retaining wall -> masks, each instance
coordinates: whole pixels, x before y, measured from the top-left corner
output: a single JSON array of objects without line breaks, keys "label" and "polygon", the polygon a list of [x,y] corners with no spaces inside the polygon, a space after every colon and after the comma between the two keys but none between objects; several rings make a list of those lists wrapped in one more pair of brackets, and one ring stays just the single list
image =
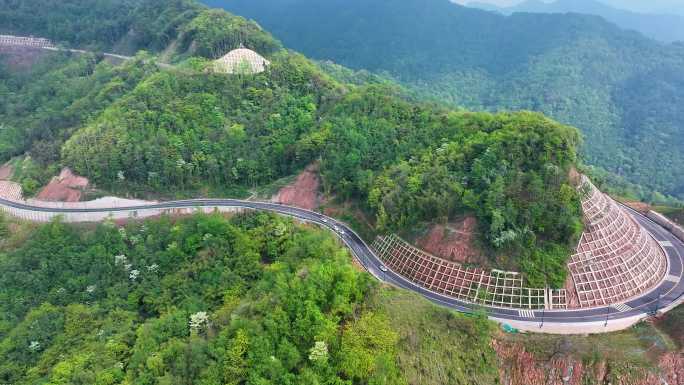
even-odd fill
[{"label": "retaining wall", "polygon": [[507,324],[519,330],[534,333],[558,334],[565,335],[577,335],[596,334],[620,331],[628,328],[646,319],[648,315],[642,314],[630,317],[618,319],[611,319],[606,323],[605,321],[583,322],[579,323],[547,322],[541,323],[541,320],[535,321],[520,321],[503,319],[495,317],[489,317],[490,320],[503,324]]},{"label": "retaining wall", "polygon": [[654,211],[650,211],[647,213],[647,217],[660,225],[669,231],[679,239],[684,241],[684,229],[663,215]]},{"label": "retaining wall", "polygon": [[656,241],[628,212],[611,198],[597,189],[584,175],[581,190],[583,194],[582,204],[585,228],[575,253],[568,262],[568,268],[572,276],[577,295],[578,304],[570,303],[571,307],[578,305],[583,308],[598,307],[627,302],[632,298],[639,296],[656,286],[666,274],[667,266],[667,257]]},{"label": "retaining wall", "polygon": [[34,47],[38,48],[51,47],[55,47],[50,40],[42,38],[28,37],[5,35],[0,35],[0,45],[11,46]]},{"label": "retaining wall", "polygon": [[[51,211],[36,211],[0,205],[0,210],[11,216],[24,220],[36,222],[48,222],[58,217],[65,223],[77,223],[100,222],[108,219],[118,221],[123,220],[148,218],[163,215],[189,215],[200,212],[208,213],[219,212],[230,213],[241,212],[246,209],[238,207],[213,206],[199,207],[175,208],[171,209],[165,208],[155,208],[127,209],[107,211],[91,212],[68,212],[62,213]],[[76,209],[85,209],[96,208],[102,204],[98,201],[88,202],[69,203],[43,202],[39,206],[35,200],[34,202],[29,202],[31,205],[55,209],[63,208]],[[118,207],[129,207],[135,205],[128,205],[123,203],[132,201],[120,200]]]}]

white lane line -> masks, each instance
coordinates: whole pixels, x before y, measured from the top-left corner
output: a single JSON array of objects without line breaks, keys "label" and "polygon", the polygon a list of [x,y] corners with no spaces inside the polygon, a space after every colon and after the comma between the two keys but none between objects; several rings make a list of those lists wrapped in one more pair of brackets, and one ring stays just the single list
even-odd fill
[{"label": "white lane line", "polygon": [[626,312],[632,310],[632,307],[624,303],[620,304],[618,304],[611,306],[620,312]]},{"label": "white lane line", "polygon": [[519,315],[520,317],[531,318],[535,318],[535,316],[534,311],[530,310],[519,310]]},{"label": "white lane line", "polygon": [[680,278],[677,276],[673,275],[669,275],[664,279],[667,281],[673,282],[675,283],[679,282]]},{"label": "white lane line", "polygon": [[673,243],[672,245],[671,241],[658,241],[659,244],[663,247],[673,247]]}]

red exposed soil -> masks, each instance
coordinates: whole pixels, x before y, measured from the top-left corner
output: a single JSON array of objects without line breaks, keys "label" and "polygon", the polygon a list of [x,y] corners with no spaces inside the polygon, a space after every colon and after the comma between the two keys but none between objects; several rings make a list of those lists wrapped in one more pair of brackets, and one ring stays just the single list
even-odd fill
[{"label": "red exposed soil", "polygon": [[438,224],[431,227],[427,234],[416,241],[418,247],[438,257],[452,261],[462,263],[476,263],[481,264],[485,262],[480,252],[474,245],[474,239],[477,232],[477,221],[474,217],[468,216],[457,221],[453,221],[445,226]]},{"label": "red exposed soil", "polygon": [[502,342],[494,340],[493,345],[500,362],[499,371],[502,383],[513,385],[581,385],[582,376],[585,368],[581,361],[576,360],[558,355],[553,357],[549,360],[545,361],[540,360],[519,344]]},{"label": "red exposed soil", "polygon": [[499,372],[502,383],[510,385],[581,385],[586,383],[599,384],[626,385],[641,385],[684,384],[684,357],[681,352],[663,353],[657,361],[658,372],[642,370],[632,370],[620,375],[611,372],[610,364],[603,360],[588,366],[579,359],[570,354],[559,352],[555,353],[551,358],[544,359],[536,356],[517,343],[494,340],[493,345],[499,361]]},{"label": "red exposed soil", "polygon": [[9,180],[11,176],[13,173],[13,168],[10,164],[6,164],[0,167],[0,180]]},{"label": "red exposed soil", "polygon": [[83,190],[88,186],[89,182],[87,178],[75,175],[70,169],[66,168],[61,171],[59,176],[53,178],[50,183],[41,190],[37,196],[37,199],[45,201],[72,202],[77,202],[81,199]]},{"label": "red exposed soil", "polygon": [[320,203],[319,191],[320,181],[318,174],[318,169],[317,165],[310,165],[299,175],[293,184],[283,187],[272,199],[273,202],[290,205],[310,210],[317,208]]}]

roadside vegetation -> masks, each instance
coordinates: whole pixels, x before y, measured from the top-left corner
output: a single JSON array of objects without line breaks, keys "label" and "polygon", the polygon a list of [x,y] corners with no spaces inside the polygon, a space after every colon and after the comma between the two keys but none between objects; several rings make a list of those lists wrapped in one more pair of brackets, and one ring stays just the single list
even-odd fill
[{"label": "roadside vegetation", "polygon": [[[410,100],[400,89],[383,81],[341,83],[303,56],[282,49],[281,44],[255,24],[220,10],[208,10],[192,2],[174,1],[155,14],[143,11],[157,2],[139,0],[122,26],[172,19],[164,34],[143,39],[152,53],[140,52],[135,59],[116,67],[94,55],[75,56],[58,54],[26,72],[0,70],[0,92],[7,100],[0,109],[5,128],[0,133],[0,161],[23,155],[25,170],[14,176],[30,195],[49,178],[49,172],[66,165],[95,184],[96,188],[127,196],[183,197],[199,195],[245,197],[297,172],[313,162],[319,162],[324,191],[342,202],[349,201],[374,220],[375,228],[365,233],[407,230],[419,222],[441,220],[466,213],[477,216],[484,244],[492,255],[504,255],[536,286],[561,286],[565,279],[565,262],[582,229],[579,196],[567,177],[570,169],[577,161],[576,149],[580,141],[578,131],[531,112],[496,114],[464,112]],[[272,63],[263,74],[229,76],[210,72],[210,59],[240,45],[259,51]],[[68,12],[74,1],[48,5],[55,14],[47,23],[77,29],[79,23],[69,24]],[[156,44],[173,40],[174,53],[164,52],[178,64],[174,69],[157,67],[153,55],[163,49]],[[334,77],[347,80],[366,76],[336,68]],[[28,18],[27,9],[3,10],[4,17]],[[102,37],[95,30],[92,39],[113,48],[115,39]],[[46,38],[65,39],[61,33],[45,31]],[[91,18],[103,17],[89,8],[82,10]],[[112,36],[125,36],[116,27]]]},{"label": "roadside vegetation", "polygon": [[[228,218],[218,215],[199,215],[178,219],[164,218],[116,227],[112,222],[90,227],[75,227],[56,222],[27,229],[28,235],[22,243],[0,246],[0,381],[17,384],[218,384],[417,384],[423,370],[428,367],[439,337],[463,347],[457,359],[446,360],[442,369],[425,374],[437,384],[470,384],[469,378],[483,379],[478,384],[492,384],[495,376],[493,353],[488,344],[492,327],[484,318],[469,318],[438,308],[410,294],[377,286],[370,276],[352,267],[350,256],[327,231],[296,225],[289,220],[266,214],[245,214]],[[417,303],[424,316],[410,315]],[[455,345],[443,354],[459,351]],[[480,354],[489,359],[480,363]]]}]

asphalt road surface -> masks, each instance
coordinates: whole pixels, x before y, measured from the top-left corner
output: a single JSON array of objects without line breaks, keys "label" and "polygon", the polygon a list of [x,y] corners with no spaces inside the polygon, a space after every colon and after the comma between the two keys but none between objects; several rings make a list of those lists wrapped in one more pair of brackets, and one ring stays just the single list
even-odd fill
[{"label": "asphalt road surface", "polygon": [[[353,230],[343,223],[319,213],[281,204],[225,199],[205,199],[176,201],[136,206],[88,209],[47,208],[31,206],[21,203],[0,199],[0,205],[37,212],[65,213],[110,212],[130,211],[146,209],[167,209],[217,207],[233,207],[274,212],[317,224],[334,232],[347,246],[360,263],[376,278],[386,283],[418,293],[435,303],[462,312],[472,312],[474,304],[459,300],[430,291],[387,269],[381,270],[382,262]],[[641,214],[631,210],[634,217],[656,240],[663,244],[668,260],[667,278],[650,291],[628,301],[620,308],[629,310],[621,311],[613,306],[578,310],[538,310],[521,312],[516,309],[477,306],[486,311],[489,316],[507,320],[526,321],[550,323],[582,323],[621,319],[643,314],[650,314],[678,300],[684,293],[683,265],[684,251],[684,243],[666,230]]]}]

